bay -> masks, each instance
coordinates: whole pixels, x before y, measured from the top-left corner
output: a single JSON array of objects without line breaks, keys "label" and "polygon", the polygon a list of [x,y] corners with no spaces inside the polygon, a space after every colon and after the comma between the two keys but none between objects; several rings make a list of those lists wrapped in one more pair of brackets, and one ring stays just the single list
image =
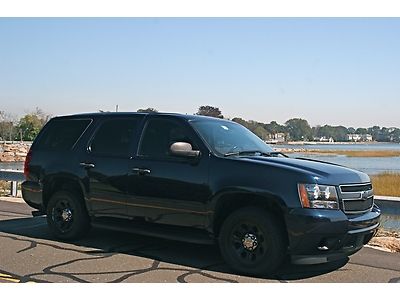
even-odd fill
[{"label": "bay", "polygon": [[[348,157],[344,155],[325,154],[295,153],[289,153],[289,157],[297,157],[313,159],[337,164],[361,171],[366,173],[369,175],[374,175],[385,172],[389,172],[400,173],[400,157]],[[288,149],[324,150],[330,150],[334,151],[337,150],[372,151],[385,151],[389,150],[396,151],[400,151],[400,144],[394,143],[372,143],[368,144],[323,144],[301,145],[284,144],[280,145],[271,145],[277,150],[285,148]]]}]

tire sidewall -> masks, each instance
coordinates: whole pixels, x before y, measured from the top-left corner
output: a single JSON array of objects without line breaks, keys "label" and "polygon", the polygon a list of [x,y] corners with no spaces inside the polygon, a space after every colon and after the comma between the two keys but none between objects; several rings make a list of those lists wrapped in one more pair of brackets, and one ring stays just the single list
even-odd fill
[{"label": "tire sidewall", "polygon": [[[72,192],[64,191],[59,191],[54,194],[50,199],[46,209],[47,213],[47,222],[52,233],[58,238],[64,240],[68,240],[75,239],[79,238],[85,234],[89,228],[89,218],[86,209],[82,200],[79,196]],[[70,206],[73,211],[72,223],[70,229],[64,232],[60,230],[53,220],[53,210],[56,204],[62,200],[68,200]]]},{"label": "tire sidewall", "polygon": [[[226,219],[221,228],[219,238],[219,244],[221,253],[226,262],[236,271],[244,274],[257,275],[268,275],[274,273],[276,270],[282,263],[286,255],[286,244],[280,222],[270,213],[262,209],[253,207],[247,207],[234,212]],[[230,237],[235,226],[237,223],[245,221],[249,221],[258,225],[262,231],[263,235],[266,240],[268,247],[260,261],[253,264],[245,264],[239,260],[231,248],[231,242]]]}]

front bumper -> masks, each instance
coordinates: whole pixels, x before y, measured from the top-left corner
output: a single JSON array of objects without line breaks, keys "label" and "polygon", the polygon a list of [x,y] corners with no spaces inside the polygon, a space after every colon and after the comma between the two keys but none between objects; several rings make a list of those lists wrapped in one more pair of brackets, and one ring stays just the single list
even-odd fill
[{"label": "front bumper", "polygon": [[289,238],[289,251],[293,263],[302,264],[311,264],[324,263],[345,258],[361,249],[374,235],[380,223],[380,210],[375,204],[371,211],[363,214],[355,215],[346,215],[342,211],[338,210],[306,209],[301,208],[291,210],[286,219]]}]

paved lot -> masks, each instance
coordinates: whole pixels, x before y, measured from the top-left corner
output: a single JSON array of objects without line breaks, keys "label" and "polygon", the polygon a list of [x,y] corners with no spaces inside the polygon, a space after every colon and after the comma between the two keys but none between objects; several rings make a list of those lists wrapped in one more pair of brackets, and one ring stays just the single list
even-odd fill
[{"label": "paved lot", "polygon": [[365,248],[348,260],[328,265],[306,266],[297,266],[287,263],[275,278],[256,278],[235,275],[222,261],[217,249],[211,246],[202,246],[97,229],[93,229],[88,237],[73,243],[63,243],[54,240],[50,235],[44,217],[31,217],[31,210],[26,204],[0,200],[0,282],[396,282],[400,282],[400,253],[388,253],[369,248]]}]

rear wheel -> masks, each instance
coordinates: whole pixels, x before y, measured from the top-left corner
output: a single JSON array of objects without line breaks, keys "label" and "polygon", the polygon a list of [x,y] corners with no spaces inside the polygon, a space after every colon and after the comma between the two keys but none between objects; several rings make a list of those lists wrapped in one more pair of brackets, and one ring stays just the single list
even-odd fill
[{"label": "rear wheel", "polygon": [[247,207],[233,212],[224,222],[221,228],[219,238],[219,244],[222,256],[225,260],[234,270],[244,274],[255,275],[263,275],[272,274],[282,263],[286,256],[286,241],[282,224],[270,213],[262,209],[254,207]]},{"label": "rear wheel", "polygon": [[88,231],[90,227],[90,221],[84,203],[76,193],[65,191],[59,191],[52,196],[47,206],[47,222],[52,233],[59,239],[68,240],[77,239],[85,235]]}]

